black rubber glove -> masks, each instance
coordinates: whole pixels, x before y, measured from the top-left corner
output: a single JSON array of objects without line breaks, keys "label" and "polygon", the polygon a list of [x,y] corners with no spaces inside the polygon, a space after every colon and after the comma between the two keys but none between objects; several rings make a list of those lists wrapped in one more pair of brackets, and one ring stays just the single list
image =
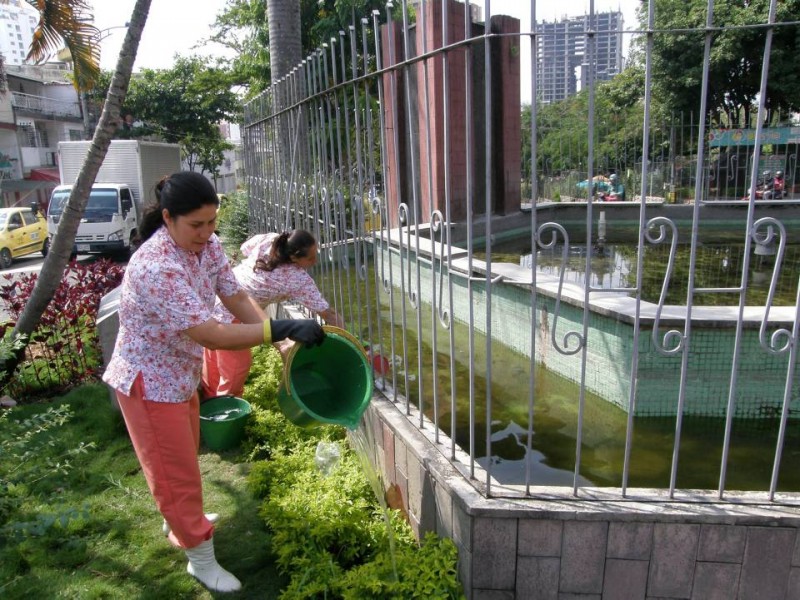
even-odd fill
[{"label": "black rubber glove", "polygon": [[276,342],[287,338],[297,342],[302,343],[308,348],[313,347],[322,343],[325,337],[325,333],[321,326],[313,319],[271,319],[271,341]]}]

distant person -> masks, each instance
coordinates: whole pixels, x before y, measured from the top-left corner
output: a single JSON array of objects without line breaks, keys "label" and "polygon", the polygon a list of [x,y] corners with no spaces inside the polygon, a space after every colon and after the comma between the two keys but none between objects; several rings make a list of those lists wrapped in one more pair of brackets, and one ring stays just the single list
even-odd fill
[{"label": "distant person", "polygon": [[616,201],[623,202],[626,198],[625,186],[621,183],[617,174],[611,174],[609,177],[609,187],[607,191],[600,194],[599,197],[601,201]]},{"label": "distant person", "polygon": [[780,199],[784,197],[785,184],[783,171],[777,170],[774,176],[765,181],[763,189],[763,198],[768,199]]},{"label": "distant person", "polygon": [[[344,329],[344,319],[329,305],[306,270],[317,264],[318,243],[310,232],[298,228],[290,232],[259,234],[248,239],[240,248],[245,258],[233,271],[240,285],[269,315],[274,316],[276,303],[287,301],[297,302],[324,319],[327,323]],[[202,390],[205,398],[220,396],[232,396],[241,397],[252,363],[252,354],[249,347],[241,350],[205,349],[202,379]],[[234,315],[218,302],[213,315],[218,321],[228,323],[235,322]]]},{"label": "distant person", "polygon": [[[201,173],[179,172],[165,178],[156,185],[157,204],[146,209],[141,226],[142,245],[131,257],[122,282],[119,310],[119,329],[113,354],[102,379],[114,389],[137,457],[155,502],[164,519],[170,542],[185,550],[188,560],[187,571],[212,591],[229,592],[241,589],[240,581],[216,562],[213,541],[215,515],[204,515],[201,474],[197,457],[199,445],[199,399],[197,391],[201,373],[203,346],[218,349],[242,349],[287,338],[310,345],[321,343],[325,334],[315,320],[271,320],[239,285],[214,231],[219,201],[212,184]],[[216,297],[238,319],[236,324],[222,323],[212,317]]]}]

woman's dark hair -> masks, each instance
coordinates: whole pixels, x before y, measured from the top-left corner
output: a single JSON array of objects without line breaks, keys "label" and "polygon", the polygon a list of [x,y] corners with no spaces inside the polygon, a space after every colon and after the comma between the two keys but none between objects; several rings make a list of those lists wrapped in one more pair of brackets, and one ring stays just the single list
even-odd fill
[{"label": "woman's dark hair", "polygon": [[145,208],[139,231],[139,240],[144,241],[148,239],[164,224],[162,209],[166,209],[172,218],[188,214],[204,206],[212,204],[219,207],[219,199],[212,184],[206,177],[199,173],[187,171],[181,171],[163,178],[155,185],[155,192],[158,202],[152,204]]},{"label": "woman's dark hair", "polygon": [[309,251],[317,244],[316,240],[312,234],[305,230],[297,229],[290,232],[283,232],[275,239],[271,246],[269,255],[266,261],[260,257],[256,262],[254,270],[272,271],[277,267],[284,264],[290,264],[293,258],[302,258],[307,256]]}]

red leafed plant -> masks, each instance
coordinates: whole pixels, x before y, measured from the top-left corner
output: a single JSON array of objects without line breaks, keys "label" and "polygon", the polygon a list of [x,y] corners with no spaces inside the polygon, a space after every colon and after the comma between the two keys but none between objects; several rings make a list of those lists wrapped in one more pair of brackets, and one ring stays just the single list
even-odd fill
[{"label": "red leafed plant", "polygon": [[[5,391],[19,400],[62,391],[78,383],[95,377],[102,362],[102,355],[95,329],[96,319],[102,297],[121,283],[125,268],[105,258],[86,264],[70,262],[52,300],[43,314],[38,328],[30,337],[25,359],[18,368]],[[0,302],[9,321],[0,325],[0,335],[9,335],[29,298],[38,277],[38,273],[5,274],[0,289]]]}]

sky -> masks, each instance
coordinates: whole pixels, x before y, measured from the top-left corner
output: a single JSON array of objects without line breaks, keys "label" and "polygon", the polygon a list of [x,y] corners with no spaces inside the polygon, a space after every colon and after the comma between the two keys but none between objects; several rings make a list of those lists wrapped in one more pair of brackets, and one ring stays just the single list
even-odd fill
[{"label": "sky", "polygon": [[[227,0],[153,0],[137,54],[134,71],[144,68],[163,69],[173,66],[175,54],[227,55],[220,45],[209,45],[201,49],[191,49],[211,34],[210,26],[225,5]],[[93,8],[96,27],[101,30],[113,28],[105,32],[101,47],[101,69],[113,71],[125,34],[124,25],[130,18],[136,0],[87,0]]]},{"label": "sky", "polygon": [[[193,54],[231,56],[222,46],[209,44],[197,49],[192,48],[210,35],[210,26],[226,4],[226,0],[153,0],[134,66],[135,71],[144,68],[162,69],[171,67],[176,54],[186,55]],[[135,0],[88,0],[94,8],[95,24],[99,29],[114,28],[106,31],[102,44],[101,67],[105,70],[113,70],[125,34],[124,25],[130,17]],[[536,20],[556,21],[565,16],[579,16],[589,12],[590,0],[538,0],[536,4]],[[521,31],[530,31],[531,2],[525,0],[491,0],[490,7],[492,14],[505,14],[519,18]],[[623,13],[626,29],[636,29],[635,11],[641,0],[594,0],[595,13],[620,9]],[[522,74],[522,102],[530,102],[530,44],[523,43],[521,48]],[[484,0],[472,0],[476,4],[485,8]],[[625,36],[627,46],[631,36]]]}]

